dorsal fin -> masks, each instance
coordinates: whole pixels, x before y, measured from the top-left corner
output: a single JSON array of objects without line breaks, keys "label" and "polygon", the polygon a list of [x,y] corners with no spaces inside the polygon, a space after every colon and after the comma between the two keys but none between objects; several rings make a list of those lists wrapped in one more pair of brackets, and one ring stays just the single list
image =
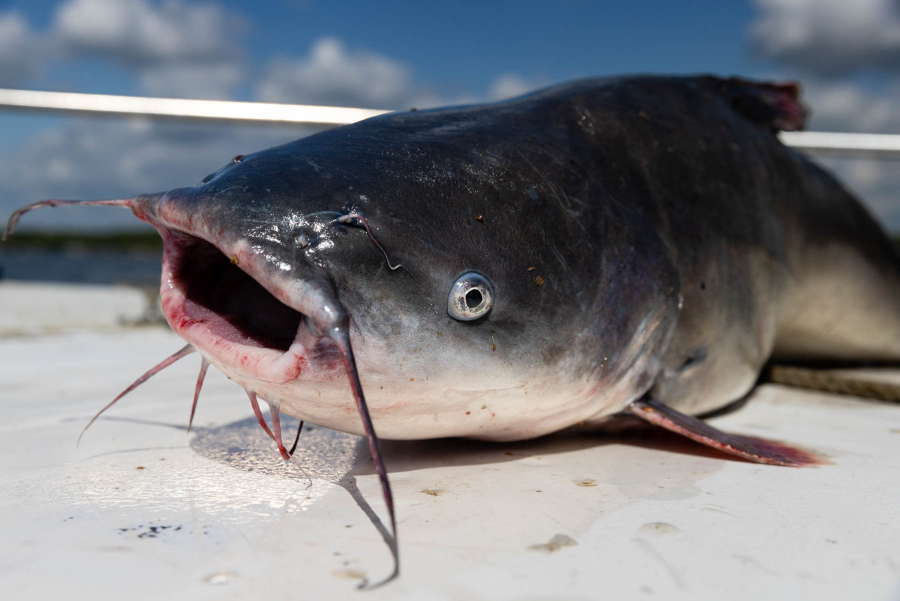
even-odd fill
[{"label": "dorsal fin", "polygon": [[800,85],[795,82],[778,83],[760,82],[736,78],[720,79],[716,77],[716,83],[719,92],[729,100],[734,109],[752,121],[770,129],[774,132],[803,130],[809,112],[800,99]]}]

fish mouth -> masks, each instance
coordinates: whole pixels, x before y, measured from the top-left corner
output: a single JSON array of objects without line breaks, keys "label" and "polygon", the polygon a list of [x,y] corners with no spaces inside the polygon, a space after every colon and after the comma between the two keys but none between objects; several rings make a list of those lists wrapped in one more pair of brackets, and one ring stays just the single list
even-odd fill
[{"label": "fish mouth", "polygon": [[[90,200],[41,200],[12,212],[0,239],[7,240],[23,214],[42,207],[100,205],[130,208],[138,218],[154,226],[164,241],[161,289],[162,308],[171,327],[189,344],[147,372],[95,416],[88,425],[131,390],[166,366],[196,350],[230,377],[235,374],[248,393],[254,412],[264,430],[275,440],[284,460],[292,459],[293,449],[287,453],[281,440],[279,387],[274,398],[268,399],[273,427],[270,431],[259,408],[254,384],[247,379],[282,384],[306,375],[305,379],[336,379],[346,374],[376,470],[390,519],[392,537],[387,541],[394,559],[394,571],[381,585],[400,575],[396,520],[391,489],[379,442],[363,391],[351,343],[350,318],[338,299],[333,281],[307,264],[304,277],[290,265],[250,244],[247,239],[234,238],[223,244],[226,227],[217,228],[197,210],[179,210],[178,200],[185,198],[184,189],[126,199]],[[341,215],[336,221],[344,223],[355,218],[362,222],[371,239],[388,258],[386,253],[373,237],[365,217],[355,214]],[[208,366],[204,360],[195,390],[194,407]]]},{"label": "fish mouth", "polygon": [[239,256],[247,253],[227,255],[215,245],[202,238],[179,231],[157,227],[164,238],[161,291],[162,308],[172,329],[225,372],[267,383],[282,384],[296,379],[333,380],[344,376],[339,349],[329,338],[313,333],[316,329],[309,316],[283,302],[258,280],[266,282],[280,297],[286,294],[271,278],[251,275],[254,265],[246,260],[242,266]]},{"label": "fish mouth", "polygon": [[[291,267],[282,263],[275,267],[269,261],[273,258],[244,241],[223,244],[204,227],[204,238],[184,233],[183,227],[190,224],[192,218],[173,212],[181,227],[176,229],[164,224],[164,195],[154,216],[137,203],[131,206],[136,214],[156,227],[164,241],[161,300],[167,320],[174,330],[210,362],[246,388],[260,423],[277,444],[283,458],[290,459],[293,453],[285,450],[281,439],[279,394],[285,389],[271,384],[284,384],[298,379],[331,380],[347,377],[379,479],[390,520],[392,537],[387,541],[394,558],[394,570],[384,583],[400,574],[396,519],[392,494],[380,445],[364,395],[351,343],[350,320],[337,298],[333,285],[320,278],[286,277],[277,273]],[[264,389],[275,391],[263,398],[269,403],[273,426],[270,432],[258,407],[255,389],[261,380]]]}]

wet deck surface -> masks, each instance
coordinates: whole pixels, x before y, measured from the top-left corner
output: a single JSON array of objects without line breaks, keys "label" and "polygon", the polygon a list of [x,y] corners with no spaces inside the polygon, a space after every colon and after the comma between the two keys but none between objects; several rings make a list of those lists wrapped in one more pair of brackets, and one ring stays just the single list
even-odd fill
[{"label": "wet deck surface", "polygon": [[[609,598],[758,599],[764,597],[898,599],[900,590],[900,406],[764,385],[741,410],[712,420],[719,428],[785,441],[824,453],[834,464],[811,469],[768,467],[732,460],[673,436],[551,438],[505,446],[466,441],[394,442],[385,445],[399,519],[402,577],[368,594],[354,590],[362,579],[378,580],[389,573],[392,562],[380,532],[387,513],[362,439],[314,427],[303,432],[298,455],[306,473],[284,463],[256,423],[242,390],[211,370],[191,435],[185,431],[199,358],[189,357],[147,383],[94,425],[77,449],[74,440],[92,414],[153,363],[180,348],[180,339],[162,328],[126,325],[143,312],[136,299],[121,323],[112,314],[101,332],[92,320],[52,336],[35,325],[0,339],[0,588],[8,598],[170,599],[329,598],[416,599],[566,599]],[[0,308],[13,306],[0,288]]]}]

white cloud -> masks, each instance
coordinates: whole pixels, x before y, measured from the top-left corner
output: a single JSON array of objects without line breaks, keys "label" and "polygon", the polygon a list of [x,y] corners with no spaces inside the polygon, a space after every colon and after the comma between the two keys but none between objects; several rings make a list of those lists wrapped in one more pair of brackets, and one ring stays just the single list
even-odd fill
[{"label": "white cloud", "polygon": [[883,162],[871,160],[854,160],[846,167],[851,179],[856,185],[866,189],[876,188],[884,183],[885,177],[884,166]]},{"label": "white cloud", "polygon": [[896,100],[900,95],[900,81],[880,92],[871,91],[849,82],[840,82],[811,80],[804,83],[803,90],[804,101],[813,109],[807,128],[812,130],[886,133],[900,133],[900,106]]},{"label": "white cloud", "polygon": [[440,103],[440,99],[426,89],[413,84],[410,68],[402,63],[374,52],[349,50],[341,40],[325,36],[314,43],[308,56],[300,59],[277,58],[266,68],[256,87],[258,99],[269,102],[323,104],[392,109],[432,106]]},{"label": "white cloud", "polygon": [[137,74],[143,93],[158,95],[215,98],[228,98],[246,76],[241,36],[246,27],[245,21],[217,4],[189,4],[179,0],[156,2],[149,0],[69,0],[57,9],[51,31],[52,38],[61,55],[70,58],[96,57],[121,65]]},{"label": "white cloud", "polygon": [[761,54],[782,63],[820,74],[835,75],[866,68],[900,69],[900,0],[755,0],[759,15],[751,26],[751,36],[755,47]]},{"label": "white cloud", "polygon": [[235,89],[245,81],[247,71],[245,63],[238,61],[215,64],[174,64],[148,68],[141,70],[139,79],[142,91],[147,94],[154,96],[181,98],[228,99]]},{"label": "white cloud", "polygon": [[238,35],[244,26],[243,21],[216,4],[188,4],[178,0],[166,0],[161,3],[153,3],[148,0],[70,0],[58,8],[55,16],[54,29],[58,42],[69,52],[75,55],[97,56],[132,66],[155,65],[170,63],[215,63],[238,55],[238,46],[234,44],[234,36]]},{"label": "white cloud", "polygon": [[[135,76],[141,93],[158,96],[204,98],[228,98],[249,79],[250,68],[242,41],[248,22],[215,3],[193,4],[180,0],[66,0],[56,8],[51,26],[38,37],[23,18],[13,13],[0,16],[0,84],[21,81],[34,73],[52,53],[57,59],[70,62],[91,57],[116,64]],[[341,39],[325,36],[314,43],[306,57],[279,57],[263,67],[254,84],[257,99],[273,102],[328,104],[392,109],[421,108],[506,99],[534,89],[534,84],[511,72],[497,77],[484,93],[458,92],[443,95],[414,80],[409,65],[373,51],[349,49]]]},{"label": "white cloud", "polygon": [[259,100],[270,102],[337,105],[402,110],[413,107],[422,108],[500,100],[523,94],[539,86],[514,73],[499,75],[483,94],[468,92],[445,95],[439,94],[429,87],[414,80],[411,68],[402,62],[371,51],[351,50],[339,39],[332,37],[322,37],[314,43],[307,56],[300,58],[282,58],[273,60],[264,70],[256,85],[256,95]]},{"label": "white cloud", "polygon": [[43,61],[41,49],[37,36],[31,29],[27,21],[17,13],[0,14],[0,85],[7,86],[15,85],[35,74]]},{"label": "white cloud", "polygon": [[539,86],[527,81],[522,77],[513,73],[507,73],[496,77],[489,88],[486,95],[488,101],[498,101],[507,99],[522,95],[535,89]]},{"label": "white cloud", "polygon": [[891,160],[882,160],[847,158],[824,158],[817,161],[832,173],[867,206],[888,231],[895,233],[900,232],[900,173],[896,168],[896,162]]}]

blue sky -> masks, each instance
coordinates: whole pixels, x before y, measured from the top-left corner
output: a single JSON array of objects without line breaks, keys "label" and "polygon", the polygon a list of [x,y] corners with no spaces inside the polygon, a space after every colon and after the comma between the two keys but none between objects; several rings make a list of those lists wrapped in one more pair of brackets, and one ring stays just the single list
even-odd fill
[{"label": "blue sky", "polygon": [[[642,71],[665,72],[715,71],[720,72],[759,70],[762,64],[746,50],[746,30],[754,11],[749,3],[712,1],[684,3],[641,0],[626,2],[458,2],[445,4],[404,1],[369,2],[276,0],[259,2],[183,2],[187,5],[213,5],[242,20],[233,44],[259,66],[274,58],[304,56],[317,39],[329,36],[343,40],[351,49],[376,52],[407,64],[421,80],[450,95],[486,88],[497,75],[511,71],[528,78],[557,80],[601,74]],[[102,59],[89,61],[61,61],[44,75],[31,81],[32,87],[115,93],[141,93],[127,73]],[[8,0],[0,3],[0,10],[22,14],[36,30],[49,30],[60,7],[72,2]],[[237,95],[249,99],[249,89]]]},{"label": "blue sky", "polygon": [[[605,2],[364,2],[281,0],[262,2],[167,0],[0,0],[0,86],[84,92],[241,99],[399,108],[495,100],[571,78],[634,72],[679,73],[706,72],[801,80],[814,111],[812,128],[851,131],[900,131],[900,109],[894,107],[900,91],[900,0],[784,0],[669,2],[644,0]],[[288,141],[309,133],[301,128],[202,126],[115,119],[53,117],[0,112],[0,213],[42,197],[116,197],[192,184],[233,155]],[[829,162],[891,228],[900,229],[900,175],[890,162],[846,160]],[[130,224],[128,214],[84,209],[30,215],[24,226],[47,228],[109,228]]]}]

